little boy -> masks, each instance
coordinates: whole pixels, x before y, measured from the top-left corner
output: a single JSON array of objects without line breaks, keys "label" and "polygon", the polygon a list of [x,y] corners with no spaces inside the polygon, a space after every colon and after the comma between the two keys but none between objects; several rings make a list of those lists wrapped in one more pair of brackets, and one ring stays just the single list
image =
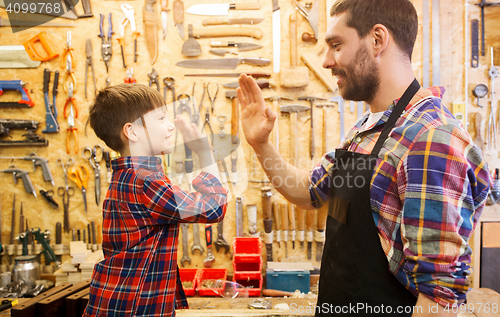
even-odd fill
[{"label": "little boy", "polygon": [[97,136],[112,149],[121,153],[122,157],[112,161],[113,176],[103,206],[103,248],[105,259],[95,265],[92,277],[89,301],[83,316],[175,316],[175,309],[187,308],[187,302],[178,273],[177,258],[177,247],[179,223],[192,222],[213,223],[222,221],[226,208],[226,191],[219,182],[217,166],[213,160],[209,143],[194,125],[190,125],[180,116],[174,121],[189,147],[198,154],[203,170],[193,182],[194,193],[186,192],[171,184],[163,172],[161,162],[155,155],[171,153],[171,139],[175,126],[167,119],[165,101],[159,92],[144,85],[122,84],[99,91],[89,115],[90,124]]}]

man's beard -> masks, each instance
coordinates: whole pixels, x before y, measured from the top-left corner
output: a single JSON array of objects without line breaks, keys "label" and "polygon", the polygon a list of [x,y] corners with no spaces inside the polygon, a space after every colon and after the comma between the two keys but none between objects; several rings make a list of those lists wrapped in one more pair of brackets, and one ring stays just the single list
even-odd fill
[{"label": "man's beard", "polygon": [[342,77],[341,86],[339,86],[339,92],[343,99],[355,101],[364,101],[369,103],[374,99],[379,87],[379,70],[377,65],[370,57],[367,49],[365,45],[361,45],[361,46],[356,53],[354,60],[346,67],[346,71],[339,69],[332,69],[332,74]]}]

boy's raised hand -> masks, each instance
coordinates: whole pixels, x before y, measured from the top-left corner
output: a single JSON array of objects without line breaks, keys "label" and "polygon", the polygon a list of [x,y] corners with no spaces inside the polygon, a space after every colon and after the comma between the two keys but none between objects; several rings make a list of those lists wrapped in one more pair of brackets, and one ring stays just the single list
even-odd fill
[{"label": "boy's raised hand", "polygon": [[241,121],[246,140],[252,147],[267,143],[269,139],[269,136],[273,128],[276,115],[265,103],[261,90],[253,78],[242,74],[239,78],[239,82],[240,86],[237,90],[238,99],[241,105]]},{"label": "boy's raised hand", "polygon": [[199,155],[201,154],[210,153],[211,149],[207,136],[199,131],[195,123],[189,124],[184,117],[178,115],[174,121],[175,126],[177,127],[183,136],[184,141],[191,150]]}]

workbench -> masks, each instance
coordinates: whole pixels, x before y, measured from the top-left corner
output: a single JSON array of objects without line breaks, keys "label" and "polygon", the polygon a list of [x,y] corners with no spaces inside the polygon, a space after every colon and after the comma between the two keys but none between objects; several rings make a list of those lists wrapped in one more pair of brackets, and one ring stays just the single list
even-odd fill
[{"label": "workbench", "polygon": [[[246,308],[248,304],[257,298],[228,299],[211,297],[188,297],[190,309],[176,311],[177,317],[193,317],[197,316],[212,317],[223,317],[227,316],[236,317],[242,316],[249,317],[266,317],[277,316],[281,317],[302,316],[314,316],[312,308],[314,302],[309,299],[281,298],[268,298],[274,306],[280,303],[286,303],[291,307],[290,311],[274,309],[264,310],[250,309]],[[496,317],[500,315],[500,311],[493,312],[491,308],[495,305],[496,309],[500,309],[500,294],[492,290],[483,288],[473,288],[468,295],[468,308],[474,307],[476,311],[459,312],[458,316],[463,317]],[[10,309],[0,312],[0,317],[4,317],[11,316]],[[21,303],[30,299],[20,297],[19,302]],[[489,313],[485,312],[486,307],[490,308]]]}]

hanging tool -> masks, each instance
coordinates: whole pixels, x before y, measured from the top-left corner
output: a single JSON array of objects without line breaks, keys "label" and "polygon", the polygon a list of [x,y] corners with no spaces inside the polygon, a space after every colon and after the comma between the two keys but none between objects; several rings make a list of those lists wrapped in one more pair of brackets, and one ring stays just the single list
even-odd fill
[{"label": "hanging tool", "polygon": [[7,68],[38,68],[42,62],[39,61],[33,61],[23,45],[0,45],[0,69]]},{"label": "hanging tool", "polygon": [[242,237],[244,236],[243,227],[243,214],[242,197],[238,196],[235,201],[235,208],[236,214],[235,212],[236,220],[235,219],[236,226],[236,237]]},{"label": "hanging tool", "polygon": [[[93,17],[92,11],[91,9],[90,0],[82,0],[82,6],[84,10],[84,14],[82,15],[77,15],[79,19],[82,18],[88,18]],[[74,11],[74,6],[73,9]]]},{"label": "hanging tool", "polygon": [[105,151],[103,154],[103,158],[106,164],[107,174],[107,182],[110,183],[111,183],[112,176],[111,163],[111,159],[109,151]]},{"label": "hanging tool", "polygon": [[281,234],[282,224],[280,212],[280,205],[277,201],[273,201],[275,202],[272,202],[272,209],[274,218],[275,228],[275,239],[274,241],[278,243],[278,246],[281,250]]},{"label": "hanging tool", "polygon": [[72,85],[73,92],[76,92],[77,90],[77,84],[76,77],[75,77],[72,65],[73,65],[70,57],[68,55],[66,62],[66,71],[65,78],[63,82],[63,86],[64,92],[67,92],[68,91],[68,87],[69,85],[67,84],[68,80],[68,78],[71,78],[72,82],[69,84]]},{"label": "hanging tool", "polygon": [[121,48],[123,67],[127,68],[125,61],[124,53],[123,49],[124,43],[124,38],[125,28],[128,22],[130,24],[132,32],[134,39],[134,62],[137,62],[137,38],[140,33],[136,31],[135,19],[134,14],[134,8],[129,4],[121,4],[121,8],[125,16],[120,24],[120,38],[117,39],[120,44]]},{"label": "hanging tool", "polygon": [[288,258],[288,250],[287,246],[288,240],[288,228],[289,224],[288,215],[288,205],[286,202],[282,202],[281,205],[281,216],[283,235],[283,240],[285,248],[285,257]]},{"label": "hanging tool", "polygon": [[[190,121],[191,123],[191,112],[190,108],[188,104],[190,100],[191,99],[189,95],[185,94],[181,94],[177,97],[178,105],[176,110],[174,113],[174,117],[175,117],[185,111],[189,114]],[[174,153],[176,148],[177,140],[177,129],[176,131],[175,138]],[[175,105],[174,108],[175,110]]]},{"label": "hanging tool", "polygon": [[193,223],[193,244],[191,248],[191,251],[193,255],[195,251],[199,251],[201,256],[204,252],[204,249],[201,244],[200,241],[199,228],[199,224],[197,223]]},{"label": "hanging tool", "polygon": [[297,7],[294,8],[299,11],[299,12],[309,23],[314,33],[314,37],[317,41],[318,37],[319,17],[319,0],[314,0],[314,3],[310,9],[308,10],[303,6],[296,1],[297,0],[292,0],[293,4]]},{"label": "hanging tool", "polygon": [[104,151],[101,145],[96,145],[92,148],[88,146],[84,147],[82,152],[82,156],[86,161],[87,159],[94,170],[95,186],[95,197],[96,205],[99,206],[101,191],[100,163],[103,158],[103,153]]},{"label": "hanging tool", "polygon": [[[275,85],[274,81],[270,80],[263,80],[259,79],[255,81],[257,82],[256,83],[259,87],[259,88],[263,89],[267,88],[274,89],[276,85]],[[222,84],[223,87],[228,88],[237,88],[239,87],[239,83],[238,81],[235,81],[231,82]]]},{"label": "hanging tool", "polygon": [[297,43],[297,20],[296,13],[290,15],[289,20],[290,36],[289,34],[290,48],[290,67],[285,68],[280,74],[281,82],[281,87],[290,88],[298,88],[307,86],[309,83],[309,69],[304,66],[298,66]]},{"label": "hanging tool", "polygon": [[198,28],[193,30],[193,37],[198,39],[199,38],[229,37],[233,37],[240,36],[250,37],[254,38],[258,40],[262,38],[264,33],[261,29],[252,27],[246,27],[240,26],[242,27],[225,27],[203,28]]},{"label": "hanging tool", "polygon": [[63,170],[63,174],[65,183],[65,187],[58,187],[58,194],[63,197],[64,217],[64,222],[63,220],[64,228],[64,232],[69,232],[69,199],[74,193],[74,187],[69,187],[68,182],[68,170],[70,166],[71,166],[75,163],[71,157],[64,163],[62,159],[58,159],[57,162]]},{"label": "hanging tool", "polygon": [[310,119],[311,124],[310,145],[310,155],[311,161],[314,157],[315,153],[315,146],[314,125],[314,117],[313,113],[314,103],[317,100],[326,100],[325,98],[317,97],[308,96],[304,97],[299,97],[298,100],[305,100],[309,101],[310,105],[311,115],[311,121]]},{"label": "hanging tool", "polygon": [[53,199],[54,191],[52,190],[44,191],[46,190],[39,190],[39,192],[46,202],[54,209],[59,210],[59,206],[57,202]]},{"label": "hanging tool", "polygon": [[[74,97],[73,96],[73,88],[72,83],[70,83],[68,93],[68,98],[66,101],[64,108],[64,116],[66,120],[67,118],[68,124],[66,139],[67,154],[70,154],[70,145],[71,135],[74,139],[74,151],[75,155],[78,151],[79,143],[77,132],[77,128],[75,126],[75,120],[78,116],[78,113]],[[69,104],[69,115],[67,114],[66,109]]]},{"label": "hanging tool", "polygon": [[212,262],[216,259],[215,258],[212,252],[212,224],[206,224],[205,227],[205,234],[207,250],[207,255],[205,258],[203,263],[205,268],[208,268],[212,266]]},{"label": "hanging tool", "polygon": [[187,11],[187,13],[198,15],[223,16],[227,16],[229,14],[229,10],[258,10],[261,8],[261,4],[258,2],[247,2],[243,3],[234,3],[204,4],[196,4],[190,7]]},{"label": "hanging tool", "polygon": [[160,88],[159,83],[158,74],[154,68],[153,67],[151,72],[147,74],[149,78],[149,87],[152,87],[153,82],[156,86],[159,93],[160,92]]},{"label": "hanging tool", "polygon": [[289,224],[290,238],[292,242],[292,248],[295,249],[295,240],[296,236],[295,227],[295,205],[289,202],[288,205],[288,214]]},{"label": "hanging tool", "polygon": [[57,119],[57,114],[56,99],[58,91],[58,87],[59,71],[55,71],[53,87],[52,94],[53,100],[52,104],[50,103],[49,96],[50,72],[48,69],[44,69],[44,83],[43,85],[44,99],[46,110],[46,128],[41,133],[58,133],[60,128]]},{"label": "hanging tool", "polygon": [[197,110],[196,104],[195,89],[196,82],[193,83],[192,92],[192,97],[193,95],[192,102],[193,111],[192,118],[192,123],[195,123],[197,127],[199,126],[200,112],[202,107],[203,99],[205,95],[205,84],[204,84],[202,96]]},{"label": "hanging tool", "polygon": [[281,46],[281,31],[280,12],[280,8],[277,0],[273,0],[272,3],[273,8],[272,19],[272,29],[273,51],[273,70],[276,74],[280,72],[280,58],[281,54],[280,50]]},{"label": "hanging tool", "polygon": [[182,239],[183,255],[180,261],[183,268],[184,266],[185,268],[185,262],[187,262],[191,265],[191,258],[189,257],[188,248],[188,228],[189,224],[187,223],[182,223],[180,224],[182,231]]},{"label": "hanging tool", "polygon": [[225,137],[226,136],[225,127],[225,123],[227,120],[227,116],[223,115],[219,115],[218,114],[217,119],[219,123],[219,131],[218,135],[221,139]]},{"label": "hanging tool", "polygon": [[168,20],[168,12],[170,11],[168,8],[168,0],[161,0],[161,19],[163,35],[163,40],[165,40],[167,34]]},{"label": "hanging tool", "polygon": [[10,242],[10,246],[14,244],[15,232],[15,216],[16,212],[15,210],[16,194],[14,193],[12,209],[11,222]]},{"label": "hanging tool", "polygon": [[37,156],[37,154],[33,152],[26,156],[20,157],[0,157],[0,159],[10,159],[8,160],[16,159],[23,160],[32,161],[33,167],[33,172],[36,172],[36,167],[39,166],[42,168],[42,173],[45,181],[51,183],[54,187],[54,180],[50,169],[48,163],[48,159],[41,157]]},{"label": "hanging tool", "polygon": [[318,230],[314,232],[314,239],[316,242],[316,261],[321,261],[324,244],[325,240],[326,232],[325,232],[328,213],[328,204],[324,204],[321,208],[318,209],[317,229]]},{"label": "hanging tool", "polygon": [[65,69],[67,65],[67,60],[69,59],[71,63],[71,65],[76,66],[76,61],[73,53],[74,49],[72,47],[72,39],[71,32],[69,29],[67,32],[67,37],[66,46],[62,55],[61,56],[61,60],[60,64],[62,69]]},{"label": "hanging tool", "polygon": [[271,77],[271,73],[209,73],[205,74],[184,74],[185,77],[236,77],[236,78],[244,74],[248,76],[251,76],[255,78],[267,78]]},{"label": "hanging tool", "polygon": [[23,87],[27,84],[20,80],[0,80],[0,97],[4,91],[11,90],[18,91],[21,95],[21,99],[16,102],[0,102],[0,107],[4,108],[9,107],[17,107],[22,108],[33,107],[34,103],[31,98],[29,94],[28,89]]},{"label": "hanging tool", "polygon": [[7,147],[30,146],[48,146],[48,141],[35,133],[37,129],[40,122],[33,120],[7,119],[0,119],[0,137],[7,137],[12,138],[9,134],[10,130],[14,129],[27,131],[27,133],[23,135],[26,138],[22,140],[10,140],[0,139],[0,147]]},{"label": "hanging tool", "polygon": [[210,83],[207,84],[206,89],[208,97],[209,101],[210,99],[211,104],[210,108],[213,115],[214,109],[215,100],[216,100],[219,89],[219,85],[217,81],[216,83],[216,88],[215,92],[212,98],[212,94],[211,94],[209,89],[210,85]]},{"label": "hanging tool", "polygon": [[[188,184],[191,192],[191,188],[193,179],[193,165],[192,150],[185,141],[184,145],[185,153],[185,160],[184,165],[187,177],[188,177]],[[189,95],[185,94],[180,94],[177,98],[179,105],[177,108],[177,115],[181,115],[183,112],[187,112],[189,116],[189,120],[192,124],[192,119],[191,110],[189,106],[189,102],[191,99]],[[176,131],[175,139],[177,142],[177,129]],[[175,150],[176,144],[174,147],[174,152]]]},{"label": "hanging tool", "polygon": [[[328,124],[330,120],[327,114],[327,107],[333,107],[336,105],[332,104],[326,104],[328,103],[324,104],[316,104],[317,107],[323,108],[323,126],[322,147],[322,152],[320,153],[324,154],[329,152],[329,147],[328,149],[327,143],[330,139],[328,135]],[[358,112],[358,117],[359,115],[359,110]]]},{"label": "hanging tool", "polygon": [[224,220],[221,220],[218,224],[217,226],[218,230],[218,234],[217,239],[214,243],[216,248],[217,253],[221,247],[225,249],[224,253],[226,254],[229,252],[230,248],[230,246],[223,236],[223,224]]},{"label": "hanging tool", "polygon": [[80,164],[80,165],[72,167],[69,171],[68,177],[74,182],[75,182],[77,186],[82,192],[83,199],[85,212],[87,215],[87,205],[86,190],[88,182],[89,175],[89,171],[87,167],[83,165]]},{"label": "hanging tool", "polygon": [[208,126],[210,132],[211,140],[211,145],[213,145],[214,134],[211,126],[210,119],[210,114],[209,109],[210,108],[206,107],[205,116],[205,120],[201,130],[203,131],[205,130],[205,126]]},{"label": "hanging tool", "polygon": [[101,53],[103,61],[105,64],[107,74],[109,71],[109,66],[110,60],[112,56],[112,42],[111,40],[114,33],[112,29],[112,15],[110,12],[108,15],[108,31],[106,37],[103,31],[104,15],[100,13],[100,34],[98,35],[101,39]]},{"label": "hanging tool", "polygon": [[479,65],[479,49],[478,28],[478,23],[479,23],[478,19],[472,19],[471,22],[471,67],[476,69]]},{"label": "hanging tool", "polygon": [[17,180],[19,177],[23,181],[23,185],[25,189],[26,192],[30,194],[30,193],[34,195],[34,197],[37,197],[36,192],[29,176],[29,172],[25,170],[21,169],[18,169],[16,166],[12,165],[5,170],[0,170],[0,172],[9,173],[13,175],[14,184],[17,185]]},{"label": "hanging tool", "polygon": [[[26,51],[32,60],[37,61],[46,61],[50,60],[59,56],[52,47],[48,38],[47,37],[45,32],[41,32],[36,35],[27,41],[23,43]],[[39,43],[46,53],[40,55],[37,49],[41,46],[34,44]],[[64,64],[61,64],[61,68],[64,68]],[[71,34],[69,30],[69,34]]]},{"label": "hanging tool", "polygon": [[202,20],[202,25],[206,26],[209,25],[229,25],[246,24],[253,25],[261,23],[265,19],[263,18],[254,18],[248,17],[250,18],[227,19],[223,18],[210,18]]},{"label": "hanging tool", "polygon": [[183,24],[184,20],[184,3],[180,0],[175,0],[173,3],[174,24],[181,38],[184,39],[184,28]]},{"label": "hanging tool", "polygon": [[273,244],[272,222],[272,214],[271,195],[272,197],[271,187],[267,186],[261,188],[262,203],[263,217],[265,234],[264,237],[264,241],[266,245],[266,256],[267,262],[273,261],[273,249],[272,242]]},{"label": "hanging tool", "polygon": [[195,40],[193,33],[193,28],[192,24],[188,24],[188,38],[184,43],[182,47],[181,52],[184,56],[193,57],[201,55],[202,53],[200,44]]},{"label": "hanging tool", "polygon": [[484,106],[479,103],[480,99],[481,98],[485,97],[488,93],[489,91],[487,86],[483,84],[479,84],[477,85],[476,85],[472,92],[473,94],[477,99],[477,106],[481,107],[482,108]]},{"label": "hanging tool", "polygon": [[312,257],[312,243],[314,235],[314,225],[315,211],[314,209],[312,210],[307,210],[306,213],[306,228],[307,232],[306,233],[306,237],[308,245],[307,254],[307,258],[310,260]]},{"label": "hanging tool", "polygon": [[124,81],[126,83],[133,84],[131,83],[136,83],[136,79],[133,76],[133,68],[128,68],[126,72],[127,76]]},{"label": "hanging tool", "polygon": [[[283,113],[290,113],[290,136],[294,136],[295,144],[294,148],[294,152],[290,151],[290,161],[294,166],[299,167],[298,160],[298,137],[297,118],[298,112],[305,111],[309,109],[308,107],[301,105],[282,105],[279,110]],[[292,158],[294,159],[293,163],[291,162]],[[289,143],[292,144],[292,142]]]},{"label": "hanging tool", "polygon": [[86,56],[85,77],[85,98],[87,98],[87,87],[88,69],[89,65],[91,67],[93,83],[94,87],[94,95],[96,95],[96,85],[95,80],[94,67],[92,53],[92,44],[90,39],[86,39]]},{"label": "hanging tool", "polygon": [[495,112],[494,108],[495,100],[495,79],[498,75],[498,71],[496,69],[494,65],[494,51],[492,46],[491,49],[491,64],[489,72],[490,80],[491,84],[490,95],[490,112],[488,121],[487,136],[487,140],[489,148],[496,148],[496,144],[497,124],[495,117]]},{"label": "hanging tool", "polygon": [[267,66],[272,62],[268,59],[258,58],[243,57],[245,58],[230,58],[208,59],[184,60],[176,63],[176,66],[188,68],[207,69],[235,69],[238,65],[242,63],[250,65],[259,66]]},{"label": "hanging tool", "polygon": [[487,3],[486,0],[482,0],[480,1],[482,2],[474,4],[481,8],[481,40],[482,38],[481,55],[485,57],[485,20],[484,9],[485,7],[496,6],[500,5],[500,2],[493,2]]},{"label": "hanging tool", "polygon": [[21,201],[20,208],[20,215],[19,228],[19,232],[21,233],[25,231],[25,226],[24,228],[25,222],[25,217],[23,213],[23,204]]},{"label": "hanging tool", "polygon": [[[232,150],[230,155],[231,165],[231,172],[230,176],[232,184],[235,185],[238,183],[239,179],[237,172],[237,162],[238,154],[237,150]],[[231,193],[234,191],[230,190]]]},{"label": "hanging tool", "polygon": [[227,54],[231,55],[238,55],[238,53],[237,52],[233,52],[228,50],[218,49],[212,49],[214,50],[209,50],[209,54],[210,52],[211,54],[223,57]]},{"label": "hanging tool", "polygon": [[225,97],[230,99],[232,100],[231,125],[231,140],[232,144],[238,144],[239,142],[239,109],[236,91],[226,91],[225,93]]},{"label": "hanging tool", "polygon": [[238,42],[228,41],[212,41],[210,44],[211,47],[236,47],[239,53],[240,52],[255,50],[262,48],[262,45],[255,44],[251,43]]},{"label": "hanging tool", "polygon": [[150,58],[151,66],[155,63],[157,56],[158,47],[157,42],[158,42],[157,37],[157,26],[158,22],[154,7],[156,0],[146,0],[145,5],[143,9],[144,33],[145,38],[148,51]]},{"label": "hanging tool", "polygon": [[164,99],[166,103],[167,101],[167,91],[169,91],[170,90],[172,94],[172,103],[174,110],[174,119],[176,115],[175,104],[176,99],[175,88],[175,79],[171,77],[166,77],[163,79],[164,87]]}]

